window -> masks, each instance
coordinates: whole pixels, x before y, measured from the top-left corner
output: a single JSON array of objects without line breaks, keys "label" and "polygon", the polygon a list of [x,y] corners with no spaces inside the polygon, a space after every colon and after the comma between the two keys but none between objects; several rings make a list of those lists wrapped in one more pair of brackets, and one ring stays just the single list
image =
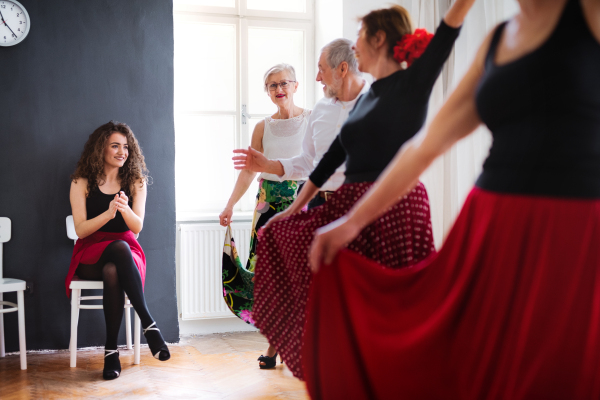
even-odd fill
[{"label": "window", "polygon": [[[224,207],[232,191],[237,175],[232,162],[232,149],[249,146],[253,129],[261,119],[276,112],[276,108],[263,89],[263,74],[270,67],[283,61],[294,66],[300,86],[293,100],[298,106],[311,108],[314,100],[314,55],[312,2],[307,0],[174,0],[175,52],[175,108],[177,220],[197,219],[206,216],[215,217]],[[235,211],[252,211],[258,186],[255,182],[236,206]]]}]

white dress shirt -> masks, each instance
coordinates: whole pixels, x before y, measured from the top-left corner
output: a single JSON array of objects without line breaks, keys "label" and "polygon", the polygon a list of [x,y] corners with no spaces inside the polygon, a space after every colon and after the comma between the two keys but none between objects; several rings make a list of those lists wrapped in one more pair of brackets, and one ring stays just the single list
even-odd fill
[{"label": "white dress shirt", "polygon": [[[356,102],[361,95],[369,90],[370,86],[365,80],[362,90],[354,100],[343,102],[335,98],[322,98],[315,106],[309,118],[306,132],[302,144],[302,153],[292,158],[284,159],[279,159],[284,169],[284,174],[280,180],[299,180],[303,178],[307,178],[318,164],[340,131],[342,126],[347,119]],[[345,165],[343,163],[320,189],[326,191],[335,191],[345,182]]]}]

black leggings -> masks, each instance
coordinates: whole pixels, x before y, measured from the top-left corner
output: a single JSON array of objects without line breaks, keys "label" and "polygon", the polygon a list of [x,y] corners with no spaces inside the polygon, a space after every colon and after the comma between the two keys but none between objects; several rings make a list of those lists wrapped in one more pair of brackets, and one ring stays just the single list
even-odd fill
[{"label": "black leggings", "polygon": [[127,242],[120,240],[115,240],[107,246],[97,263],[92,265],[80,264],[75,272],[78,277],[85,280],[104,281],[103,306],[107,332],[105,348],[110,350],[117,349],[117,341],[124,310],[124,292],[126,293],[133,307],[139,316],[143,327],[147,327],[154,322],[147,308],[143,292],[141,277],[132,256],[131,250]]}]

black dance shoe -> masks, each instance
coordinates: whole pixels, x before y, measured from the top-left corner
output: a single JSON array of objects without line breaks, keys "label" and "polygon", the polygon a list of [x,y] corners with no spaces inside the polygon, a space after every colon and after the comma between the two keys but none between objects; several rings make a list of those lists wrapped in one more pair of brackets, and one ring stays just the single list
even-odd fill
[{"label": "black dance shoe", "polygon": [[[276,365],[277,357],[278,353],[276,353],[271,357],[262,355],[258,358],[259,364],[260,369],[271,369],[276,367]],[[265,364],[260,364],[260,362],[262,362]]]},{"label": "black dance shoe", "polygon": [[170,353],[168,348],[161,334],[159,329],[155,326],[157,322],[153,322],[152,324],[143,330],[144,336],[145,336],[153,357],[161,361],[165,361],[170,359]]},{"label": "black dance shoe", "polygon": [[111,380],[115,379],[119,377],[121,372],[121,366],[119,358],[119,354],[118,350],[105,350],[104,362],[103,377],[106,380]]}]

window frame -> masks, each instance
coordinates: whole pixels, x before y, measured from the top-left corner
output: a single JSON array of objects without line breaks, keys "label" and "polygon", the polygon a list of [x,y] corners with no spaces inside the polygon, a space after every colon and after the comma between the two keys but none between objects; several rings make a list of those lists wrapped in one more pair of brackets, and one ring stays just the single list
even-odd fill
[{"label": "window frame", "polygon": [[[248,10],[245,6],[247,0],[235,0],[235,7],[214,7],[185,4],[180,4],[175,0],[173,4],[173,12],[174,24],[179,22],[192,23],[219,23],[236,24],[236,84],[235,135],[234,142],[236,148],[247,148],[250,144],[252,132],[249,132],[250,125],[248,119],[261,119],[271,114],[245,114],[246,124],[242,124],[242,105],[247,105],[249,100],[248,53],[248,28],[259,27],[289,29],[296,29],[304,31],[304,69],[307,82],[303,82],[305,93],[305,97],[303,107],[312,108],[315,97],[315,86],[311,78],[315,76],[314,29],[314,0],[306,0],[306,13],[264,11],[260,10]],[[185,211],[176,209],[176,218],[177,222],[196,221],[217,221],[219,211],[202,210]],[[250,188],[235,206],[234,211],[237,221],[251,219],[256,194]],[[234,115],[231,111],[181,111],[174,108],[175,126],[179,116],[200,115]],[[239,175],[239,171],[235,172],[235,180]]]},{"label": "window frame", "polygon": [[307,20],[314,21],[314,0],[306,0],[306,10],[303,12],[289,12],[249,9],[247,6],[247,0],[235,0],[235,5],[231,7],[208,6],[189,4],[183,4],[175,0],[173,0],[173,7],[174,13],[185,12],[208,14],[236,15],[240,17],[257,17],[279,19],[288,19]]}]

